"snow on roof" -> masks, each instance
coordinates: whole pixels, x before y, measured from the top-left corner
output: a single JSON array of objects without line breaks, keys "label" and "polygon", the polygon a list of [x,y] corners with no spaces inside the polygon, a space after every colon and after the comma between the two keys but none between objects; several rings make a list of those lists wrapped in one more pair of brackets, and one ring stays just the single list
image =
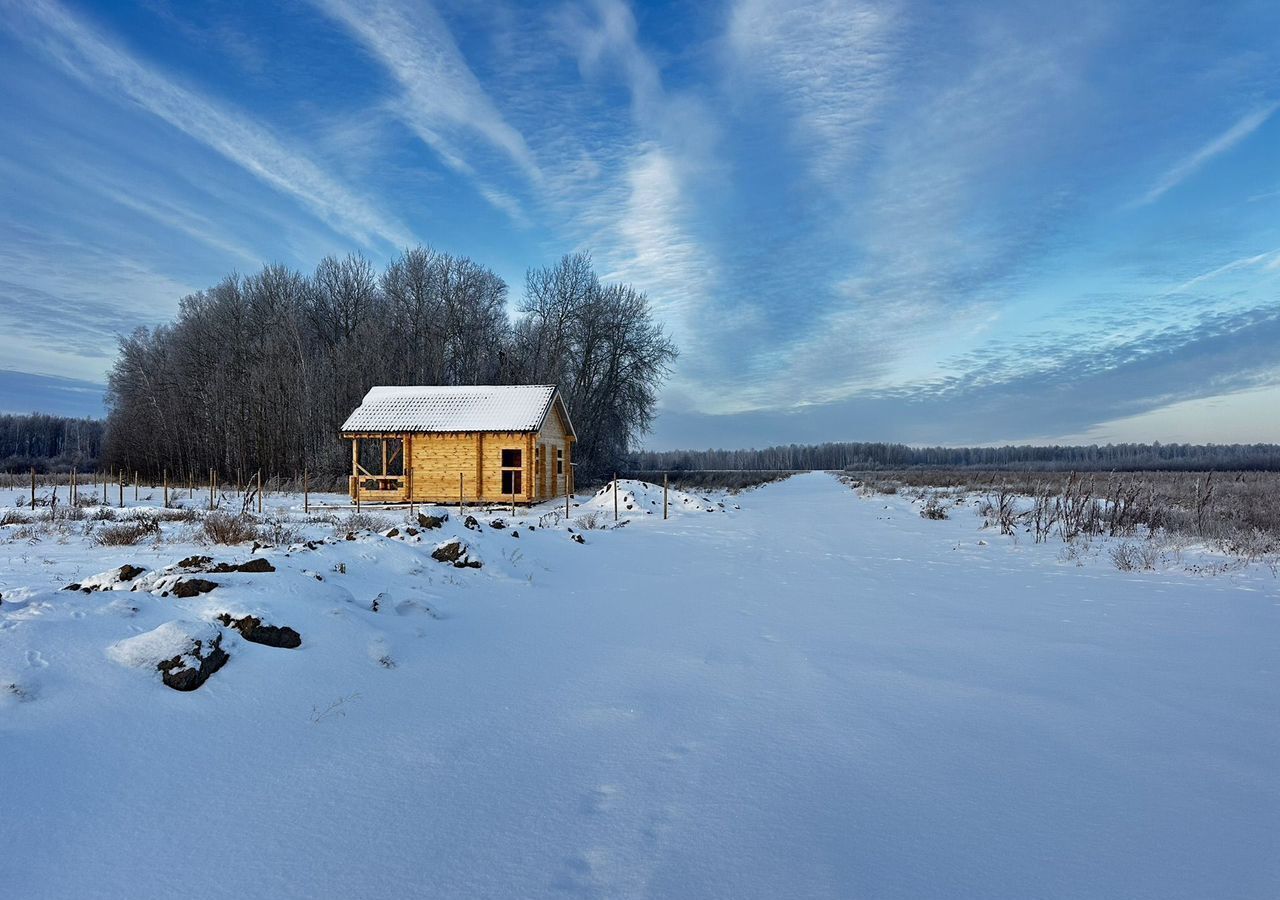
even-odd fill
[{"label": "snow on roof", "polygon": [[487,431],[526,432],[539,430],[556,395],[556,386],[550,385],[487,386],[374,386],[342,426],[342,432],[470,432]]}]

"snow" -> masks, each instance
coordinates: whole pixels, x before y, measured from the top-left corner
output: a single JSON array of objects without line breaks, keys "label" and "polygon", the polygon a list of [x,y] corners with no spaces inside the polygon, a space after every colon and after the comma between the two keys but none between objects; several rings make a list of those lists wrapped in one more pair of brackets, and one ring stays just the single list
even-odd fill
[{"label": "snow", "polygon": [[557,392],[554,385],[515,385],[506,386],[379,386],[371,388],[358,408],[353,411],[341,428],[342,432],[462,432],[485,431],[522,432],[539,430]]},{"label": "snow", "polygon": [[[963,509],[931,522],[905,496],[862,498],[830,476],[813,473],[736,495],[682,494],[663,521],[660,488],[623,481],[618,497],[624,527],[613,527],[613,492],[585,498],[566,523],[561,507],[475,513],[482,530],[468,530],[455,509],[442,528],[408,535],[402,512],[383,514],[396,537],[317,522],[299,525],[316,549],[201,546],[178,525],[165,524],[163,543],[97,547],[76,530],[19,538],[15,525],[0,529],[0,882],[10,897],[155,897],[200,887],[201,896],[682,897],[1276,897],[1280,879],[1280,582],[1260,565],[1205,577],[1173,565],[1154,572],[1118,572],[1101,553],[1067,563],[1056,548],[1001,536]],[[230,661],[192,694],[165,688],[151,661],[212,629],[223,611],[300,631],[300,649],[262,647],[222,628]],[[186,601],[157,591],[171,564],[195,553],[234,563],[265,555],[276,572],[205,574],[218,588]],[[88,594],[59,588],[129,564],[146,568],[138,582]],[[432,549],[457,538],[484,567],[458,569],[430,558]],[[299,499],[272,497],[280,516]]]},{"label": "snow", "polygon": [[147,669],[155,676],[157,663],[186,654],[197,639],[207,646],[218,636],[218,629],[210,622],[174,620],[165,623],[147,632],[123,639],[108,647],[106,651],[107,657],[122,666]]}]

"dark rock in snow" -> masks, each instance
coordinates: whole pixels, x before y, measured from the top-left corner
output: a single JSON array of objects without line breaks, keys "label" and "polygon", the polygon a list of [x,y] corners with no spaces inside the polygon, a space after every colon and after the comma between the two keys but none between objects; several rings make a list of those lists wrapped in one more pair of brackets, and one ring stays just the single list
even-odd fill
[{"label": "dark rock in snow", "polygon": [[400,532],[398,528],[392,528],[385,532],[383,536],[390,538],[394,538],[399,536]]},{"label": "dark rock in snow", "polygon": [[476,520],[474,516],[468,515],[464,521],[464,526],[469,529],[478,531],[480,526],[478,520]]},{"label": "dark rock in snow", "polygon": [[518,530],[513,530],[510,535],[514,538],[519,538],[520,536]]},{"label": "dark rock in snow", "polygon": [[585,544],[585,540],[581,534],[574,533],[570,539],[580,544]]},{"label": "dark rock in snow", "polygon": [[418,524],[421,528],[429,530],[440,528],[444,522],[448,520],[448,513],[438,516],[433,516],[419,513],[417,517]]},{"label": "dark rock in snow", "polygon": [[193,555],[182,560],[177,563],[178,568],[193,569],[202,569],[208,566],[212,563],[212,558],[208,556]]},{"label": "dark rock in snow", "polygon": [[81,585],[78,583],[72,583],[65,586],[62,590],[75,591],[81,590]]},{"label": "dark rock in snow", "polygon": [[196,578],[177,582],[172,589],[173,596],[185,599],[209,592],[218,586],[217,583],[203,579]]},{"label": "dark rock in snow", "polygon": [[120,567],[118,571],[119,581],[126,582],[134,580],[146,570],[142,567],[127,564]]},{"label": "dark rock in snow", "polygon": [[[206,654],[201,640],[195,638],[192,648],[186,653],[161,662],[157,666],[165,685],[175,690],[187,692],[196,690],[228,661],[230,655],[221,648],[222,635],[218,634],[211,643]],[[183,657],[190,657],[199,664],[193,667]]]},{"label": "dark rock in snow", "polygon": [[287,626],[279,626],[263,625],[260,618],[252,616],[245,616],[237,620],[232,618],[229,614],[224,613],[217,618],[223,625],[235,628],[247,641],[267,646],[289,649],[293,649],[301,646],[301,637],[297,631]]},{"label": "dark rock in snow", "polygon": [[468,549],[464,543],[458,540],[453,540],[439,546],[431,553],[434,560],[449,563],[458,568],[481,568],[481,561],[469,559]]},{"label": "dark rock in snow", "polygon": [[507,528],[506,523],[502,518],[497,518],[490,521],[489,526],[496,530],[501,530]]},{"label": "dark rock in snow", "polygon": [[239,572],[244,573],[266,573],[276,571],[275,567],[265,558],[259,557],[241,564],[219,563],[209,571],[220,574]]},{"label": "dark rock in snow", "polygon": [[420,532],[416,529],[411,527],[405,527],[405,534],[408,536],[413,537],[417,536]]}]

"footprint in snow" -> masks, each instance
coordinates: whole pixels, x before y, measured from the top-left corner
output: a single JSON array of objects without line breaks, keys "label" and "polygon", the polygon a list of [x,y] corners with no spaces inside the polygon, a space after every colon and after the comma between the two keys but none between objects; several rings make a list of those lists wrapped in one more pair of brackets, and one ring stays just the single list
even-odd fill
[{"label": "footprint in snow", "polygon": [[615,808],[621,793],[617,786],[605,784],[592,789],[584,798],[582,806],[584,812],[592,814],[606,813]]},{"label": "footprint in snow", "polygon": [[29,650],[26,654],[27,664],[33,668],[46,668],[49,664],[43,657],[41,652],[37,650]]}]

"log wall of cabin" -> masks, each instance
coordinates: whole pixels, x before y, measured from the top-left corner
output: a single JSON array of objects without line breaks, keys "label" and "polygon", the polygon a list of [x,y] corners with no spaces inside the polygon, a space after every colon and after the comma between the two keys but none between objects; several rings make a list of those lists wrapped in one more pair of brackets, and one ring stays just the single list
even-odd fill
[{"label": "log wall of cabin", "polygon": [[[557,409],[553,408],[536,437],[536,446],[542,448],[543,465],[546,471],[545,480],[546,492],[539,492],[539,500],[564,495],[569,474],[571,447],[572,442],[568,437]],[[564,472],[556,473],[556,450],[562,451],[564,455]],[[535,471],[535,480],[540,488],[544,483],[539,481]]]},{"label": "log wall of cabin", "polygon": [[413,471],[412,488],[415,500],[426,502],[456,503],[459,495],[459,472],[463,477],[463,495],[467,503],[510,501],[511,495],[502,493],[502,450],[517,449],[522,453],[521,491],[516,494],[516,502],[529,502],[531,495],[530,474],[531,470],[529,434],[523,433],[485,432],[481,433],[417,434],[412,436],[410,458]]}]

